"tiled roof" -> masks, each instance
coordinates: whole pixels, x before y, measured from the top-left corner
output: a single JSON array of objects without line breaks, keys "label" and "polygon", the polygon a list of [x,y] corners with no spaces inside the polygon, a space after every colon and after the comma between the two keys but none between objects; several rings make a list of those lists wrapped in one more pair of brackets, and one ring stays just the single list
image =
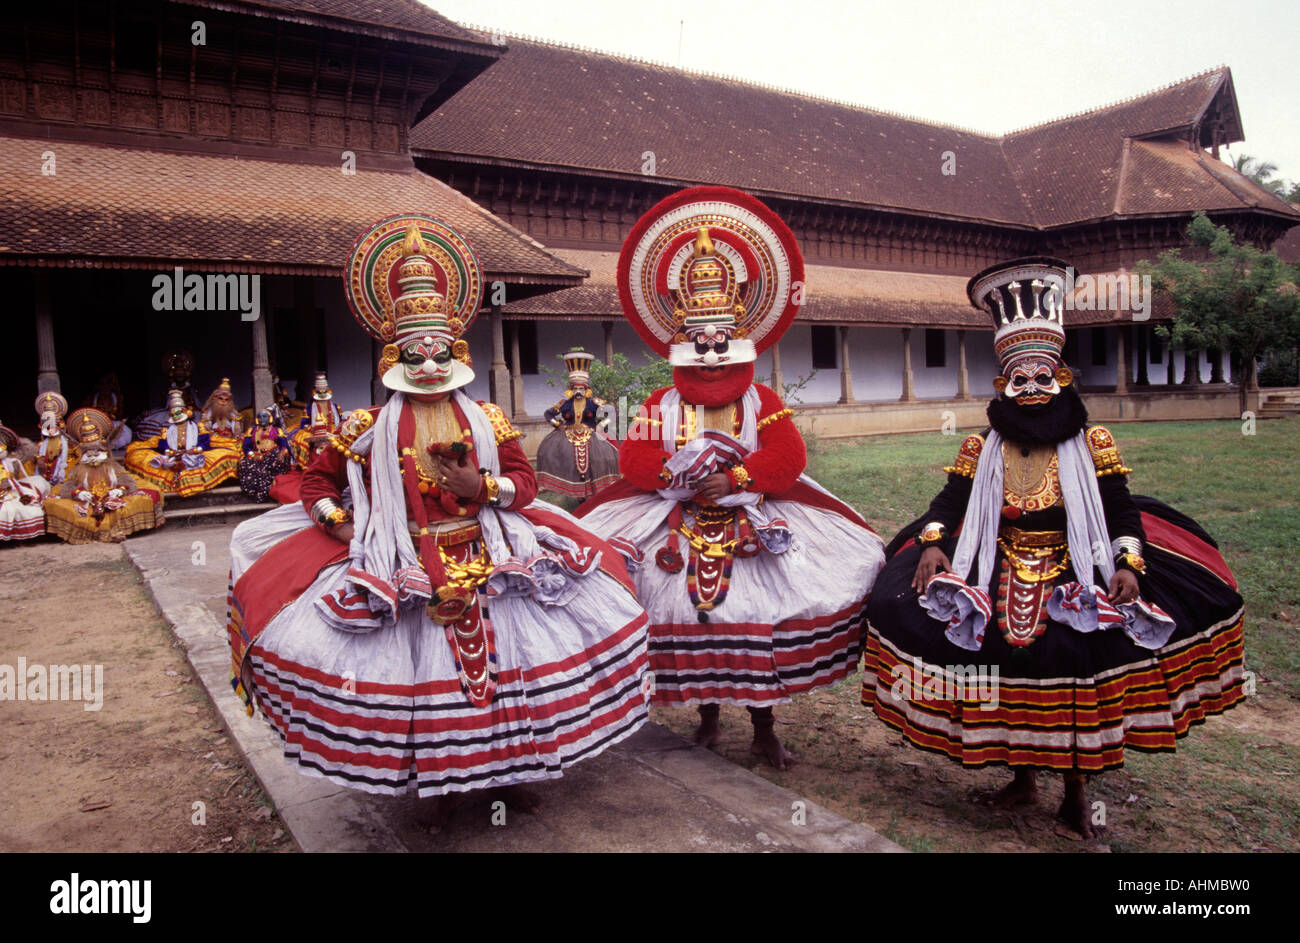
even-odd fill
[{"label": "tiled roof", "polygon": [[[413,152],[431,157],[633,176],[641,173],[647,150],[654,153],[656,176],[678,183],[722,183],[751,191],[1043,228],[1121,214],[1254,207],[1291,214],[1294,210],[1245,181],[1237,172],[1181,144],[1211,106],[1219,110],[1230,138],[1240,138],[1229,69],[1216,69],[1132,100],[997,137],[793,93],[609,55],[512,38],[505,55],[410,132]],[[1166,141],[1133,141],[1129,180],[1124,165],[1125,138],[1152,138],[1166,134]],[[942,174],[945,151],[956,157],[955,176]],[[1159,193],[1140,192],[1153,178]]]},{"label": "tiled roof", "polygon": [[[411,131],[411,146],[416,152],[449,153],[541,165],[634,175],[641,173],[647,151],[655,154],[655,175],[672,181],[725,184],[750,190],[916,210],[948,216],[1026,223],[1030,217],[995,138],[964,130],[657,65],[512,38],[506,55]],[[956,156],[956,175],[943,175],[944,154],[950,150]]]},{"label": "tiled roof", "polygon": [[[965,277],[862,269],[823,265],[806,265],[806,302],[798,316],[798,321],[872,325],[905,325],[991,329],[989,319],[970,305],[965,295]],[[616,283],[617,253],[608,251],[553,249],[554,254],[592,274],[582,285],[507,304],[502,311],[507,318],[608,319],[622,317]]]},{"label": "tiled roof", "polygon": [[177,0],[188,5],[243,12],[262,10],[267,15],[283,18],[310,21],[332,25],[331,21],[342,21],[439,38],[481,44],[485,41],[483,37],[462,27],[416,0]]},{"label": "tiled roof", "polygon": [[[575,285],[583,272],[554,257],[534,241],[443,183],[418,171],[360,171],[346,176],[337,164],[322,165],[0,137],[0,162],[11,169],[0,184],[0,263],[140,267],[160,261],[202,264],[211,269],[328,274],[340,272],[354,239],[371,223],[389,214],[418,211],[439,217],[464,235],[475,251],[488,277],[518,283]],[[41,154],[53,151],[56,174],[41,175]]]}]

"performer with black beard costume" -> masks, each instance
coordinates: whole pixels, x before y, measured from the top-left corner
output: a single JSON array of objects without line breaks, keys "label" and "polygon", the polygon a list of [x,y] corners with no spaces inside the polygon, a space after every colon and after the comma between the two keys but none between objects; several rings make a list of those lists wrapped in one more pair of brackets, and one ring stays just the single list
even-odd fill
[{"label": "performer with black beard costume", "polygon": [[1002,263],[980,273],[967,284],[971,302],[995,317],[995,350],[1003,367],[988,412],[990,429],[964,439],[945,486],[922,517],[896,535],[870,601],[863,702],[916,746],[943,753],[966,766],[1008,765],[1015,778],[991,800],[1000,808],[1036,801],[1036,770],[1061,770],[1066,786],[1060,817],[1083,837],[1093,837],[1085,776],[1122,766],[1125,748],[1170,753],[1192,725],[1243,700],[1243,603],[1234,579],[1211,537],[1190,519],[1156,500],[1130,494],[1117,446],[1107,428],[1087,425],[1087,412],[1059,355],[1064,345],[1063,309],[1066,263],[1037,257]]}]

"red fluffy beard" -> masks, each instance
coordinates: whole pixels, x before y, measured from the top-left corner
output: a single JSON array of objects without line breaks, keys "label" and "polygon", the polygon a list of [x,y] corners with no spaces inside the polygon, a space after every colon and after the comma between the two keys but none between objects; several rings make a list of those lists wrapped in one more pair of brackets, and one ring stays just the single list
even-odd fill
[{"label": "red fluffy beard", "polygon": [[754,364],[750,362],[726,365],[711,374],[699,367],[675,367],[673,373],[674,384],[684,401],[692,405],[713,407],[725,405],[737,401],[753,382]]}]

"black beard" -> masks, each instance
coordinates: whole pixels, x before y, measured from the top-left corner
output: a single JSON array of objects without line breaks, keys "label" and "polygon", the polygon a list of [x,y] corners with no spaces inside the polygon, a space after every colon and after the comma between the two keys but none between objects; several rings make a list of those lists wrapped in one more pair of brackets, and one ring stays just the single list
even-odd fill
[{"label": "black beard", "polygon": [[1004,439],[1029,445],[1055,444],[1073,437],[1085,427],[1088,417],[1083,401],[1073,386],[1067,386],[1047,404],[1036,406],[1022,406],[1004,395],[1000,395],[989,402],[987,414],[990,424]]}]

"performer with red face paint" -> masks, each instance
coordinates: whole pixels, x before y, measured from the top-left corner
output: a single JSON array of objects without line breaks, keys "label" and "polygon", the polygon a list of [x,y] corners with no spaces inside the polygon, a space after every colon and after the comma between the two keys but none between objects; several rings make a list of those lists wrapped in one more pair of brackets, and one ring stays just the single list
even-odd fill
[{"label": "performer with red face paint", "polygon": [[367,332],[383,342],[380,379],[394,393],[384,406],[353,412],[303,475],[300,504],[286,505],[240,525],[233,534],[230,632],[234,685],[251,708],[255,700],[283,740],[285,755],[305,773],[369,792],[439,797],[430,828],[441,829],[456,793],[498,788],[506,801],[531,812],[538,800],[522,784],[553,778],[632,733],[645,720],[646,620],[619,554],[558,509],[535,500],[536,478],[502,409],[470,399],[462,389],[475,378],[463,333],[478,310],[483,286],[477,259],[458,233],[426,216],[381,220],[357,241],[344,274],[353,311]]},{"label": "performer with red face paint", "polygon": [[630,232],[619,259],[619,281],[624,313],[645,341],[674,364],[674,385],[649,396],[620,451],[622,480],[579,508],[580,517],[628,556],[640,599],[650,615],[650,660],[655,704],[698,705],[700,720],[695,742],[712,747],[718,740],[721,703],[747,706],[754,727],[753,751],[781,770],[795,762],[774,732],[773,704],[854,673],[861,651],[866,600],[883,559],[882,543],[857,513],[805,476],[806,446],[779,394],[753,382],[753,361],[786,331],[802,299],[803,261],[790,229],[760,201],[728,187],[697,187],[677,193],[652,208]]},{"label": "performer with red face paint", "polygon": [[1061,361],[1066,262],[1033,256],[996,265],[970,279],[968,297],[995,320],[994,346],[1003,368],[987,411],[991,428],[964,439],[945,486],[923,517],[897,534],[872,599],[862,702],[916,746],[940,752],[968,767],[1002,764],[1014,769],[1014,780],[991,800],[1000,808],[1037,801],[1036,769],[1060,770],[1066,778],[1060,817],[1084,838],[1093,834],[1085,775],[1120,767],[1126,748],[1169,752],[1191,726],[1243,699],[1243,601],[1213,539],[1194,522],[1155,499],[1131,495],[1117,445],[1106,427],[1090,426],[1070,369]]}]

